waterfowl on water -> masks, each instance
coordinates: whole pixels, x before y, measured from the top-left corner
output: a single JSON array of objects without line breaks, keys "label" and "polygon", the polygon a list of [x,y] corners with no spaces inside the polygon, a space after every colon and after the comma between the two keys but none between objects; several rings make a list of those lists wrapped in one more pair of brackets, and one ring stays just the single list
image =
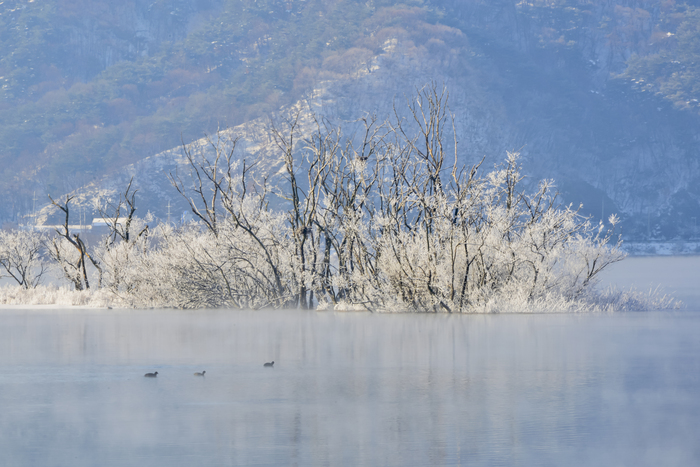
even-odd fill
[{"label": "waterfowl on water", "polygon": [[274,361],[266,363],[264,363],[264,367],[273,367],[274,363]]},{"label": "waterfowl on water", "polygon": [[157,371],[153,373],[147,373],[143,376],[148,377],[157,377],[158,373]]},{"label": "waterfowl on water", "polygon": [[195,372],[194,375],[197,376],[204,376],[206,372],[204,369],[202,372]]}]

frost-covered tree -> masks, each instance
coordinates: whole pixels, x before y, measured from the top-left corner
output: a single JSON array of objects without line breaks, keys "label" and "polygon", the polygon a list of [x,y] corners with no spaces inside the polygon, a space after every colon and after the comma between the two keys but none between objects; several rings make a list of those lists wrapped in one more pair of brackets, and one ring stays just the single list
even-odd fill
[{"label": "frost-covered tree", "polygon": [[274,185],[253,175],[257,167],[235,157],[236,139],[221,131],[204,146],[182,146],[189,164],[190,178],[171,175],[172,184],[188,201],[198,222],[177,229],[160,227],[152,248],[144,255],[133,296],[155,303],[168,303],[182,307],[224,306],[245,307],[284,307],[343,306],[382,310],[465,312],[491,309],[506,296],[528,303],[556,300],[588,300],[598,272],[624,256],[610,243],[612,232],[591,224],[574,209],[560,206],[552,182],[543,180],[532,192],[525,191],[517,154],[509,154],[503,164],[485,172],[482,161],[472,166],[460,166],[446,91],[433,85],[420,90],[408,104],[409,119],[400,118],[398,110],[390,121],[381,122],[370,116],[356,123],[352,136],[344,136],[342,127],[297,108],[280,124],[270,127],[282,161],[281,179]]},{"label": "frost-covered tree", "polygon": [[224,130],[200,143],[182,146],[189,174],[171,173],[171,184],[188,202],[196,220],[178,227],[162,224],[150,228],[135,215],[136,191],[130,183],[116,205],[102,215],[111,229],[99,248],[90,252],[79,237],[68,232],[69,196],[63,204],[53,203],[65,213],[65,225],[51,242],[49,252],[78,290],[88,287],[87,260],[97,268],[104,288],[122,305],[137,307],[168,306],[183,308],[229,307],[238,308],[297,308],[330,307],[392,311],[441,312],[458,313],[521,309],[580,309],[596,305],[600,297],[593,289],[600,270],[624,257],[613,238],[613,230],[592,224],[569,206],[561,206],[552,181],[526,185],[516,153],[508,153],[504,162],[486,171],[483,160],[471,166],[460,164],[446,89],[433,85],[420,89],[408,103],[407,119],[397,109],[390,120],[381,121],[372,116],[350,123],[350,133],[305,109],[296,108],[269,129],[281,165],[272,184],[264,168],[237,156],[237,139]]},{"label": "frost-covered tree", "polygon": [[39,232],[24,230],[0,230],[0,268],[1,266],[0,277],[4,275],[13,279],[23,289],[35,288],[39,285],[47,269],[47,264],[43,254],[45,235]]},{"label": "frost-covered tree", "polygon": [[[174,261],[165,245],[177,248],[180,254],[191,249],[191,245],[200,245],[196,256],[184,254],[185,259],[189,257],[194,263],[187,267],[187,262],[175,261],[182,266],[178,277],[185,277],[193,271],[200,271],[199,279],[188,284],[201,284],[192,299],[211,304],[254,307],[266,306],[289,307],[295,299],[290,290],[290,278],[294,275],[289,267],[293,253],[282,215],[268,209],[269,189],[265,180],[250,180],[250,174],[256,164],[248,165],[244,159],[240,163],[233,158],[237,140],[218,132],[216,138],[207,138],[205,148],[196,144],[182,147],[190,168],[189,178],[184,179],[177,174],[170,174],[170,181],[180,194],[187,199],[194,214],[202,226],[186,226],[179,230],[161,229],[163,236],[160,260]],[[181,243],[182,235],[199,235],[199,243]]]},{"label": "frost-covered tree", "polygon": [[149,250],[148,226],[145,220],[135,216],[136,208],[136,195],[138,190],[134,188],[132,178],[115,204],[108,202],[106,209],[100,209],[101,216],[108,227],[109,231],[95,252],[100,268],[102,285],[115,295],[119,297],[129,296],[134,287],[135,275],[134,273],[140,263],[141,257]]},{"label": "frost-covered tree", "polygon": [[76,290],[90,289],[90,280],[87,267],[88,260],[98,272],[98,286],[101,286],[102,270],[98,259],[88,251],[88,245],[81,239],[79,234],[71,232],[69,227],[70,211],[69,205],[74,196],[66,196],[65,201],[61,203],[49,197],[53,205],[57,207],[64,215],[64,221],[62,227],[56,229],[56,234],[48,243],[47,249],[50,256],[60,268],[65,278],[73,284]]}]

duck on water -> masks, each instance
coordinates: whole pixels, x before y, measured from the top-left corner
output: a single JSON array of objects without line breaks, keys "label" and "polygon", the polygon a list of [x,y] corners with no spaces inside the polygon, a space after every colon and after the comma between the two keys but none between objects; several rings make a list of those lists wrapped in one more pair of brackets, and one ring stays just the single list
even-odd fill
[{"label": "duck on water", "polygon": [[274,365],[274,361],[270,362],[264,363],[264,367],[273,367]]},{"label": "duck on water", "polygon": [[153,373],[147,373],[143,376],[147,377],[151,377],[152,378],[157,377],[158,373],[157,371]]}]

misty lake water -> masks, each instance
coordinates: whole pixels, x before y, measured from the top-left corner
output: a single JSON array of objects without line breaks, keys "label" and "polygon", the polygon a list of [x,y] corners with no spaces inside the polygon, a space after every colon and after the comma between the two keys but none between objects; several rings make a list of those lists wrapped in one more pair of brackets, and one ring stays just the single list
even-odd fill
[{"label": "misty lake water", "polygon": [[[631,258],[607,271],[605,282],[643,287],[661,284],[688,304],[680,311],[603,314],[463,315],[397,315],[288,311],[149,311],[0,309],[0,457],[2,466],[389,465],[619,466],[700,465],[700,257],[688,258]],[[144,373],[158,371],[158,378],[144,378]],[[274,368],[263,368],[263,362],[275,360]],[[206,369],[204,378],[192,375]]]}]

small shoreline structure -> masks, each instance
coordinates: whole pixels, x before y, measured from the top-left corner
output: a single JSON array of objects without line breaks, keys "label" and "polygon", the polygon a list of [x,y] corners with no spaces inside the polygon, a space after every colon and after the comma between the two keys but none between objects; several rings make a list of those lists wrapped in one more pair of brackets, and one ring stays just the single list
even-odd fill
[{"label": "small shoreline structure", "polygon": [[[172,189],[188,203],[194,220],[179,226],[135,216],[137,188],[131,180],[118,199],[99,209],[108,232],[91,245],[69,224],[74,194],[50,202],[64,221],[52,233],[33,231],[0,232],[0,267],[17,282],[16,288],[0,287],[0,304],[45,304],[42,294],[77,305],[140,309],[154,308],[307,309],[349,311],[447,313],[554,312],[611,311],[677,307],[674,300],[658,295],[596,289],[600,271],[626,257],[615,229],[619,219],[614,215],[595,225],[579,214],[580,207],[561,206],[553,180],[529,181],[522,173],[518,153],[508,153],[504,161],[486,170],[485,159],[467,165],[461,158],[451,127],[447,90],[431,84],[419,90],[402,113],[381,122],[371,115],[350,125],[349,132],[301,106],[290,109],[261,136],[277,143],[269,168],[247,161],[237,148],[238,138],[226,130],[181,148],[189,175],[169,174]],[[40,286],[42,276],[49,268],[73,289]]]}]

